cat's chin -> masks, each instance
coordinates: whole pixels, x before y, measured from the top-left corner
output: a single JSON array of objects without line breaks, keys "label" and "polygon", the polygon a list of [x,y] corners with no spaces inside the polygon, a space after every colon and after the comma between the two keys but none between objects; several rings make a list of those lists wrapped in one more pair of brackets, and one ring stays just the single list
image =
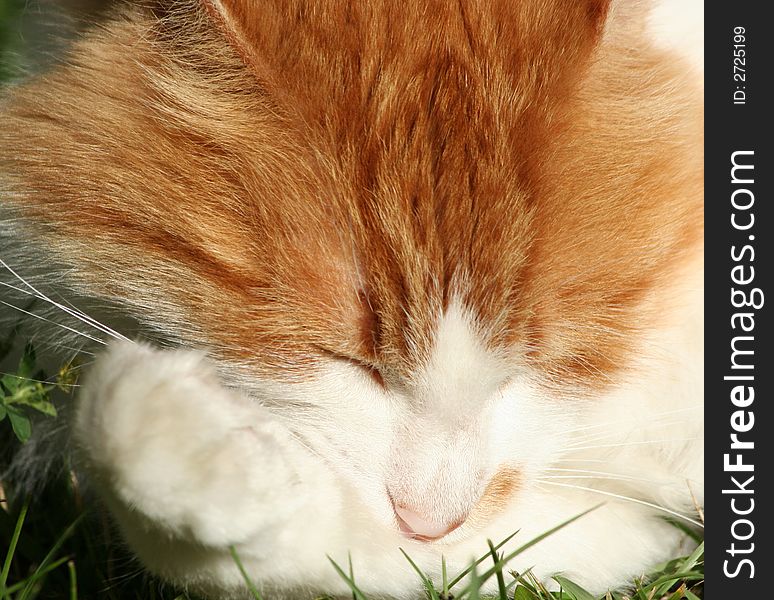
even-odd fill
[{"label": "cat's chin", "polygon": [[[456,544],[419,544],[393,538],[383,539],[372,529],[369,541],[354,533],[349,539],[353,551],[330,552],[329,544],[305,535],[309,530],[297,522],[275,532],[277,537],[306,537],[306,546],[284,550],[293,553],[291,558],[265,548],[266,538],[239,546],[236,551],[247,572],[265,596],[276,598],[314,597],[321,594],[344,598],[352,597],[350,589],[328,560],[311,559],[310,550],[329,555],[341,568],[348,569],[350,558],[357,585],[368,597],[413,600],[422,595],[422,583],[401,552],[401,547],[421,569],[435,581],[440,581],[442,557],[451,577],[468,567],[472,560],[487,553],[487,542],[483,536]],[[590,513],[586,522],[579,521],[548,538],[510,563],[508,569],[523,573],[528,569],[550,589],[559,589],[551,575],[562,573],[595,595],[601,595],[640,575],[663,558],[679,550],[685,538],[670,524],[654,522],[647,511],[612,510],[602,507],[596,518]],[[115,514],[126,524],[122,530],[133,549],[149,569],[166,580],[213,600],[252,598],[245,589],[243,576],[235,569],[233,554],[227,548],[210,548],[181,539],[153,533],[133,516],[123,521],[120,508]],[[566,518],[562,509],[551,517],[524,524],[521,531],[503,549],[508,552],[527,542],[551,522]],[[574,498],[570,494],[539,498],[545,509],[550,510],[568,501],[576,507],[587,506],[590,498]],[[497,581],[491,580],[482,585],[482,593],[496,595]],[[614,530],[607,526],[611,518],[618,524]],[[480,573],[492,566],[486,562],[481,564]],[[463,587],[470,582],[466,577],[458,586]],[[299,532],[287,531],[298,526]]]}]

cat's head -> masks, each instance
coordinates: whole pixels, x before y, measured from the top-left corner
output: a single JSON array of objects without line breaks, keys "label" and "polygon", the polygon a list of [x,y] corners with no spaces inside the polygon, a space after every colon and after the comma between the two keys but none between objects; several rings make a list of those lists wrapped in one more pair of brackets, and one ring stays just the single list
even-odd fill
[{"label": "cat's head", "polygon": [[557,1],[442,3],[252,2],[206,0],[127,9],[76,43],[63,65],[11,93],[4,107],[0,149],[7,199],[47,249],[72,269],[74,290],[121,305],[153,339],[206,350],[219,364],[226,382],[245,388],[280,417],[357,490],[378,520],[425,539],[467,534],[498,513],[560,450],[573,421],[617,382],[636,354],[642,334],[658,324],[661,308],[646,303],[668,286],[675,269],[698,251],[701,239],[700,123],[691,91],[643,40],[622,37],[606,26],[606,1]]}]

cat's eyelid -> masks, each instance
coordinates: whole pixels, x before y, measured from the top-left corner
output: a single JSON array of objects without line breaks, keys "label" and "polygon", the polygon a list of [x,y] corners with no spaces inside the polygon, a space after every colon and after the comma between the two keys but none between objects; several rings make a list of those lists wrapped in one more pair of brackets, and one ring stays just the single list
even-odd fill
[{"label": "cat's eyelid", "polygon": [[322,353],[336,361],[341,362],[346,362],[368,372],[371,378],[381,387],[386,388],[386,384],[383,376],[378,366],[371,362],[359,358],[344,354],[324,348],[320,348]]}]

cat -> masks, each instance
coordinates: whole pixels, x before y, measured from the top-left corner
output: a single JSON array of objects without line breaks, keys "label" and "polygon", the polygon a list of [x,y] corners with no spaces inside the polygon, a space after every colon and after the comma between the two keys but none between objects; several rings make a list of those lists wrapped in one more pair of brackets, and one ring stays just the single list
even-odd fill
[{"label": "cat", "polygon": [[[253,581],[272,598],[351,594],[327,557],[344,566],[350,555],[358,585],[366,594],[399,599],[420,597],[421,583],[398,549],[403,548],[430,577],[440,578],[441,556],[453,573],[517,530],[505,552],[588,510],[510,562],[507,569],[532,572],[549,586],[552,573],[563,572],[595,594],[625,585],[684,544],[684,534],[662,516],[698,521],[702,498],[702,93],[696,67],[651,34],[652,7],[643,3],[543,0],[400,3],[389,0],[343,3],[326,0],[159,0],[116,8],[105,22],[80,36],[58,66],[4,93],[0,134],[4,263],[21,292],[38,293],[38,281],[55,282],[59,293],[115,307],[100,323],[60,302],[52,310],[69,311],[96,357],[83,380],[71,417],[73,454],[144,566],[165,579],[213,598],[249,597],[230,550],[234,547]],[[139,335],[120,329],[125,316],[138,322]],[[44,266],[37,279],[27,276],[33,264]]]}]

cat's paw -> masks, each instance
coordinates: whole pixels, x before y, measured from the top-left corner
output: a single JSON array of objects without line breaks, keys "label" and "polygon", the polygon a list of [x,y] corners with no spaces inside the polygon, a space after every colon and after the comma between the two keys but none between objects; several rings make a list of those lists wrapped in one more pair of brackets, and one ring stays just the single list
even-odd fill
[{"label": "cat's paw", "polygon": [[[83,385],[75,415],[75,438],[98,477],[97,484],[110,503],[139,514],[157,526],[208,545],[219,546],[242,543],[265,525],[275,514],[277,489],[285,491],[294,486],[294,472],[283,459],[286,434],[257,403],[221,386],[213,369],[201,354],[185,351],[157,350],[127,342],[115,344],[99,357]],[[279,505],[290,510],[284,493]]]}]

